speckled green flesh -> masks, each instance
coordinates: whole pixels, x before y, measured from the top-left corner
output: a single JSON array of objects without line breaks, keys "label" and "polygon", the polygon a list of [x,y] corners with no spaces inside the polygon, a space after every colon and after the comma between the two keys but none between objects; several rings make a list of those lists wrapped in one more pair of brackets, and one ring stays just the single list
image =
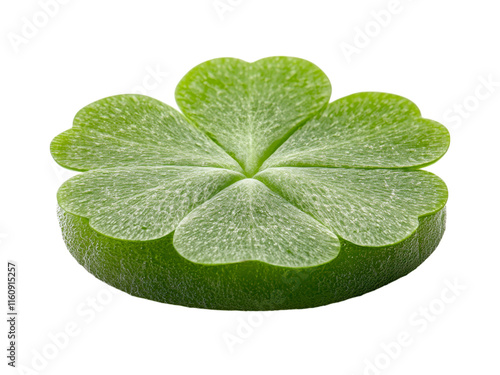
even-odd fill
[{"label": "speckled green flesh", "polygon": [[83,108],[75,117],[73,128],[58,135],[51,144],[52,156],[63,167],[84,172],[66,181],[58,191],[59,218],[68,249],[87,270],[105,282],[131,294],[156,301],[211,309],[264,310],[316,307],[366,293],[409,273],[428,257],[436,247],[444,232],[447,189],[441,178],[419,169],[441,159],[449,146],[449,133],[441,124],[422,118],[416,104],[396,95],[381,93],[359,93],[328,103],[331,91],[330,81],[316,65],[298,58],[272,57],[251,63],[229,58],[211,60],[192,69],[176,87],[176,100],[183,114],[156,100],[142,95],[120,95],[99,100]]}]

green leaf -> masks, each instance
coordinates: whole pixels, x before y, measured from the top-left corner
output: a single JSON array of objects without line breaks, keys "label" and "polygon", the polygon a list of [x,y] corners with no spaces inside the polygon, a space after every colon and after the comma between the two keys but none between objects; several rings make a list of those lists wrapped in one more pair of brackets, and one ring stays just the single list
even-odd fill
[{"label": "green leaf", "polygon": [[260,182],[254,179],[244,179],[231,186],[187,215],[177,228],[174,237],[174,246],[181,255],[195,263],[220,264],[256,260],[279,266],[300,267],[322,264],[332,260],[339,253],[339,240],[332,232],[273,192]]},{"label": "green leaf", "polygon": [[409,100],[396,95],[381,93],[367,92],[354,94],[340,99],[330,104],[324,112],[307,123],[292,135],[271,157],[267,159],[261,169],[279,166],[295,166],[300,167],[311,166],[357,168],[419,168],[433,163],[445,154],[449,145],[449,133],[444,126],[434,121],[421,118],[420,112],[416,105]]},{"label": "green leaf", "polygon": [[424,171],[412,171],[381,169],[312,168],[281,167],[268,169],[258,174],[257,178],[298,208],[322,223],[341,238],[357,245],[374,247],[385,246],[399,242],[408,237],[417,230],[420,216],[427,215],[441,210],[445,205],[447,197],[447,188],[443,181],[431,173]]},{"label": "green leaf", "polygon": [[85,107],[76,114],[73,124],[73,128],[62,133],[52,141],[51,152],[54,158],[61,166],[78,171],[123,166],[159,166],[172,165],[205,166],[226,168],[241,172],[239,165],[204,134],[187,122],[181,114],[169,106],[150,97],[139,95],[119,95],[99,100]]},{"label": "green leaf", "polygon": [[167,167],[112,168],[92,171],[75,176],[64,183],[58,191],[58,205],[67,212],[90,219],[90,226],[102,234],[118,239],[146,241],[162,237],[173,231],[178,224],[191,210],[234,182],[244,177],[239,173],[223,169],[198,167]]},{"label": "green leaf", "polygon": [[247,176],[253,176],[267,156],[300,124],[326,106],[331,94],[331,85],[325,74],[313,64],[301,59],[289,57],[270,57],[250,63],[237,59],[229,58],[214,59],[199,65],[190,71],[179,83],[176,90],[176,100],[183,113],[210,136],[241,164]]}]

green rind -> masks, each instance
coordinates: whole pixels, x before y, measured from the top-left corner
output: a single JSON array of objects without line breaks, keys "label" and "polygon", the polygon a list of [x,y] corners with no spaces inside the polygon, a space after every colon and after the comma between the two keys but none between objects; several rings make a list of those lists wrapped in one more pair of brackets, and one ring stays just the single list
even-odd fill
[{"label": "green rind", "polygon": [[98,233],[90,227],[87,219],[70,214],[59,208],[58,215],[65,242],[70,252],[85,269],[101,280],[131,295],[161,302],[192,307],[225,310],[271,310],[309,308],[340,301],[367,293],[406,275],[420,265],[437,247],[444,233],[446,216],[445,208],[433,214],[420,217],[418,230],[403,241],[389,247],[360,247],[342,240],[340,254],[332,261],[318,266],[302,268],[279,267],[256,261],[217,265],[204,265],[193,263],[180,256],[173,246],[173,233],[157,240],[145,241],[122,241],[110,238]]}]

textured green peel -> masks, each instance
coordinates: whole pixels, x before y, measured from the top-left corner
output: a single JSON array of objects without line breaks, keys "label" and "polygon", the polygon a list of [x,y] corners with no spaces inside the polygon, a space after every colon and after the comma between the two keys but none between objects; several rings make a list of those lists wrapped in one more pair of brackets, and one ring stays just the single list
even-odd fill
[{"label": "textured green peel", "polygon": [[73,128],[58,135],[50,146],[56,162],[67,168],[84,172],[66,181],[58,191],[59,217],[65,241],[73,256],[96,277],[131,294],[163,302],[207,308],[257,310],[312,307],[353,297],[377,288],[410,272],[428,257],[436,247],[444,232],[447,189],[441,178],[419,169],[441,158],[449,146],[449,133],[442,125],[422,117],[414,103],[395,95],[375,92],[354,94],[328,104],[331,88],[329,80],[317,66],[305,60],[288,57],[271,57],[251,63],[229,58],[210,60],[192,69],[178,84],[175,97],[182,113],[154,99],[139,95],[120,95],[100,100],[83,108],[75,117]]}]

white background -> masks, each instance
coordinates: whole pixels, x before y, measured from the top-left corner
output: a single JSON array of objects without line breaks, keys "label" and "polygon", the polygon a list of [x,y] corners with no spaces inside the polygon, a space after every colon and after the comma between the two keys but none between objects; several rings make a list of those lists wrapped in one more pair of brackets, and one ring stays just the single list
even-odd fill
[{"label": "white background", "polygon": [[[0,7],[1,156],[0,237],[0,300],[6,309],[6,260],[16,260],[19,270],[19,363],[25,370],[12,372],[6,365],[6,322],[0,331],[0,373],[41,374],[306,374],[497,374],[500,345],[498,271],[500,262],[499,227],[500,32],[499,1],[401,0],[396,7],[387,0],[368,1],[214,0],[180,1],[73,0],[44,11],[40,1],[2,1]],[[450,191],[447,232],[436,252],[410,275],[367,295],[320,308],[266,314],[192,309],[146,301],[108,288],[78,265],[64,246],[56,218],[56,190],[71,174],[55,166],[49,154],[50,139],[70,127],[75,113],[86,104],[110,95],[140,91],[175,106],[174,91],[177,82],[190,68],[208,59],[229,55],[251,61],[271,55],[290,55],[308,59],[323,69],[332,80],[334,99],[359,91],[383,91],[403,95],[418,104],[424,116],[444,123],[453,135],[449,153],[430,169],[446,181]],[[59,336],[70,324],[77,332],[55,351],[50,335]],[[406,332],[406,345],[394,344]],[[228,337],[242,341],[227,346]],[[453,283],[460,284],[454,293],[448,286]],[[25,25],[35,21],[35,30]]]}]

